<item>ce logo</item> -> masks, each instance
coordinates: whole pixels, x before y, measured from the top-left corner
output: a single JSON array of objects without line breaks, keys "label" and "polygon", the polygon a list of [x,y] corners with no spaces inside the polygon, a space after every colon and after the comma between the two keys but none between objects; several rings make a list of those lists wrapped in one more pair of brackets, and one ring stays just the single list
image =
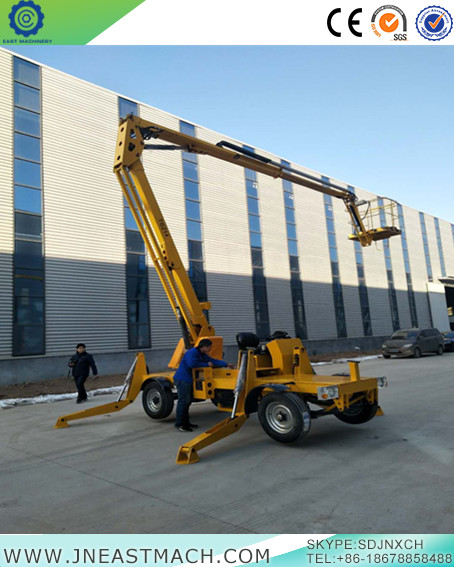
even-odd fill
[{"label": "ce logo", "polygon": [[[362,32],[357,31],[354,27],[360,24],[359,20],[354,18],[359,14],[362,13],[362,9],[358,8],[351,12],[348,19],[348,26],[351,33],[357,37],[362,37]],[[332,10],[328,16],[327,21],[327,25],[329,30],[331,34],[337,37],[341,37],[341,33],[336,31],[332,26],[332,19],[337,13],[341,13],[341,8],[337,8]]]}]

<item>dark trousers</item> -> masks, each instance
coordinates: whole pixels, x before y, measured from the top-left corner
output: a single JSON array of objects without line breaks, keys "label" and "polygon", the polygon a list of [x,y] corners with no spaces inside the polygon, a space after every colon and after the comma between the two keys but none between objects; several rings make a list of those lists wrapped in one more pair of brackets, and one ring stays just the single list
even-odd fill
[{"label": "dark trousers", "polygon": [[193,384],[179,380],[175,382],[176,388],[177,386],[178,399],[176,411],[176,417],[175,426],[189,426],[189,408],[192,402],[193,394]]},{"label": "dark trousers", "polygon": [[87,393],[84,386],[87,376],[75,376],[74,378],[75,384],[77,388],[78,394],[78,399],[81,400],[86,400],[87,398]]}]

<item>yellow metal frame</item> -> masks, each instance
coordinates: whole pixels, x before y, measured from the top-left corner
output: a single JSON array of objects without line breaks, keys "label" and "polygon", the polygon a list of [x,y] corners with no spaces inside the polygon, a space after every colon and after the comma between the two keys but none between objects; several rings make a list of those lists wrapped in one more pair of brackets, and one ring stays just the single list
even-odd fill
[{"label": "yellow metal frame", "polygon": [[[222,337],[217,337],[204,312],[212,306],[198,300],[161,210],[148,181],[141,159],[147,141],[154,138],[173,144],[172,148],[210,156],[276,178],[281,178],[343,200],[354,227],[354,237],[365,247],[382,238],[385,227],[378,229],[366,227],[356,205],[356,197],[350,192],[334,185],[327,185],[300,172],[244,154],[239,149],[223,147],[226,143],[214,145],[129,114],[119,125],[114,170],[173,310],[182,328],[183,338],[179,341],[168,366],[172,369],[177,369],[186,350],[207,336],[213,341],[213,356],[221,359],[223,347]],[[228,418],[179,448],[177,464],[190,464],[199,461],[198,451],[238,431],[246,421],[254,400],[257,404],[261,398],[277,388],[292,392],[321,407],[324,414],[336,409],[342,411],[365,396],[370,403],[378,402],[377,378],[360,378],[358,363],[350,362],[350,376],[317,376],[312,367],[306,350],[300,339],[276,339],[267,343],[266,349],[257,354],[252,349],[239,352],[238,369],[206,368],[194,370],[194,398],[198,400],[215,399],[217,390],[231,391],[234,395],[232,408],[218,404],[218,409],[231,413]],[[72,421],[119,411],[131,404],[148,381],[165,378],[173,388],[173,371],[149,375],[143,353],[139,353],[128,375],[123,389],[117,401],[59,417],[54,427],[65,428]],[[318,387],[337,386],[340,395],[329,404],[319,402],[317,397]],[[388,227],[387,238],[400,232],[394,227]]]}]

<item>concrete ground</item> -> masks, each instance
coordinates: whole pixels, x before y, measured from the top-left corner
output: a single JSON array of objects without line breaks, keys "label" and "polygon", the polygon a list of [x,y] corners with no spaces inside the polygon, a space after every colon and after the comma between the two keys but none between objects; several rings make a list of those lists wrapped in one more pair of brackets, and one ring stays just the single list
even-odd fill
[{"label": "concrete ground", "polygon": [[[300,445],[286,446],[276,443],[266,436],[253,415],[239,433],[201,452],[202,461],[190,466],[176,466],[175,461],[178,446],[194,435],[176,432],[170,418],[164,422],[153,422],[144,414],[140,399],[121,413],[74,422],[69,429],[53,430],[57,416],[79,409],[72,401],[21,407],[0,411],[0,533],[336,533],[454,533],[454,430],[453,425],[454,353],[440,357],[428,356],[421,359],[375,360],[362,362],[360,368],[364,376],[388,375],[390,386],[381,392],[381,404],[386,414],[360,426],[347,425],[331,416],[313,422],[311,432]],[[193,419],[204,429],[223,419],[210,403],[193,406]],[[317,372],[330,374],[348,369],[344,363],[317,367]],[[103,403],[111,398],[97,397],[90,404]]]}]

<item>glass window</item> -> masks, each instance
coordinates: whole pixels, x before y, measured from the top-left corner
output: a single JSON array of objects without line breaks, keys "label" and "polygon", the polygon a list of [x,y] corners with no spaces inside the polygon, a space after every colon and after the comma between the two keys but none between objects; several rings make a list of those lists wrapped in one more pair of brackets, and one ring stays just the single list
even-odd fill
[{"label": "glass window", "polygon": [[286,208],[285,211],[286,222],[291,224],[295,224],[295,217],[294,210],[292,209]]},{"label": "glass window", "polygon": [[249,214],[249,226],[251,231],[256,232],[260,232],[260,219],[258,216]]},{"label": "glass window", "polygon": [[358,277],[359,279],[363,279],[365,278],[365,274],[364,267],[360,265],[357,265],[357,271]]},{"label": "glass window", "polygon": [[262,246],[261,236],[259,233],[251,232],[250,233],[250,241],[251,247],[257,248],[261,248]]},{"label": "glass window", "polygon": [[254,198],[248,197],[247,196],[248,212],[257,215],[259,215],[259,209],[258,200]]},{"label": "glass window", "polygon": [[294,207],[294,199],[293,194],[287,193],[289,192],[284,192],[284,198],[285,206],[293,209]]},{"label": "glass window", "polygon": [[134,349],[149,348],[151,343],[150,342],[150,337],[149,328],[148,324],[135,324],[129,326],[129,348]]},{"label": "glass window", "polygon": [[14,356],[27,355],[44,354],[44,326],[23,326],[15,325],[14,329],[13,348],[13,352]]},{"label": "glass window", "polygon": [[138,105],[135,103],[126,99],[119,97],[119,115],[121,119],[126,118],[127,115],[130,114],[138,115]]},{"label": "glass window", "polygon": [[183,174],[185,179],[188,179],[193,181],[198,182],[198,168],[197,164],[184,160],[183,161]]},{"label": "glass window", "polygon": [[138,300],[140,301],[129,300],[128,303],[129,320],[130,324],[144,323],[148,323],[148,319],[149,315],[148,310],[148,300]]},{"label": "glass window", "polygon": [[288,243],[288,250],[290,255],[293,256],[297,256],[298,254],[297,242],[294,240],[290,240],[289,238]]},{"label": "glass window", "polygon": [[14,310],[15,324],[22,325],[42,325],[44,322],[44,299],[36,297],[15,297],[15,308]]},{"label": "glass window", "polygon": [[40,239],[42,236],[42,217],[37,215],[25,213],[21,213],[15,212],[15,231],[16,237],[24,237],[36,239]]},{"label": "glass window", "polygon": [[248,180],[256,182],[257,180],[257,175],[255,171],[247,168],[245,168],[245,174],[246,180]]},{"label": "glass window", "polygon": [[293,272],[299,272],[299,261],[297,256],[291,256],[289,257],[290,265],[290,270]]},{"label": "glass window", "polygon": [[14,99],[15,105],[37,112],[40,112],[40,91],[30,87],[18,83],[14,83]]},{"label": "glass window", "polygon": [[14,126],[16,131],[18,131],[37,136],[41,136],[41,128],[40,115],[21,108],[14,108]]},{"label": "glass window", "polygon": [[335,233],[335,229],[334,220],[332,219],[328,218],[326,219],[327,227],[328,232]]},{"label": "glass window", "polygon": [[127,253],[127,275],[136,275],[141,276],[145,275],[147,268],[146,262],[145,255]]},{"label": "glass window", "polygon": [[256,198],[258,198],[258,190],[257,183],[253,181],[249,180],[246,180],[246,185],[247,195]]},{"label": "glass window", "polygon": [[189,258],[192,260],[203,260],[203,256],[202,243],[198,241],[188,240],[188,246]]},{"label": "glass window", "polygon": [[208,298],[207,293],[206,281],[205,277],[201,280],[194,280],[191,282],[193,286],[194,290],[199,301],[207,301]]},{"label": "glass window", "polygon": [[194,200],[199,201],[199,188],[198,183],[185,179],[184,181],[185,193],[186,198]]},{"label": "glass window", "polygon": [[14,205],[16,210],[26,211],[28,212],[40,214],[42,213],[42,201],[41,197],[42,195],[41,190],[33,189],[26,187],[19,186],[15,186],[14,195]]},{"label": "glass window", "polygon": [[264,286],[265,285],[261,286],[258,285],[254,287],[254,299],[256,303],[262,304],[266,303],[267,299],[266,287]]},{"label": "glass window", "polygon": [[146,277],[127,277],[127,297],[131,299],[140,300],[138,299],[148,300],[148,283]]},{"label": "glass window", "polygon": [[253,272],[252,276],[253,280],[253,285],[256,286],[261,286],[265,287],[266,283],[264,273],[264,269],[262,268],[253,268]]},{"label": "glass window", "polygon": [[334,234],[330,233],[328,233],[328,238],[329,246],[333,248],[336,248],[336,237]]},{"label": "glass window", "polygon": [[335,248],[329,247],[329,254],[331,262],[338,262],[338,258],[337,249]]},{"label": "glass window", "polygon": [[205,277],[204,266],[202,261],[190,261],[189,264],[189,276],[191,280],[200,281],[204,281]]},{"label": "glass window", "polygon": [[126,230],[126,246],[127,252],[134,252],[144,254],[145,250],[145,247],[143,239],[140,233],[136,231]]},{"label": "glass window", "polygon": [[190,152],[186,151],[182,151],[182,156],[183,160],[189,161],[194,163],[197,164],[198,162],[197,158],[197,154]]},{"label": "glass window", "polygon": [[34,163],[25,161],[21,159],[14,159],[14,179],[17,184],[30,186],[32,187],[41,188],[41,165]]},{"label": "glass window", "polygon": [[16,240],[15,245],[15,250],[14,261],[15,267],[22,267],[30,269],[43,269],[43,260],[42,245],[41,243]]},{"label": "glass window", "polygon": [[36,65],[24,60],[14,56],[14,79],[33,87],[40,88],[40,77],[39,66]]},{"label": "glass window", "polygon": [[26,277],[18,277],[17,274],[14,280],[14,295],[16,296],[29,297],[33,296],[42,297],[44,296],[44,283],[42,279]]},{"label": "glass window", "polygon": [[132,212],[130,208],[128,207],[129,208],[125,208],[125,223],[126,229],[131,230],[138,231],[138,227]]},{"label": "glass window", "polygon": [[41,160],[41,144],[40,139],[36,138],[26,135],[15,133],[14,138],[14,152],[16,157],[18,157],[38,162],[42,161]]},{"label": "glass window", "polygon": [[202,241],[202,230],[201,223],[199,222],[188,220],[187,223],[187,234],[188,240],[197,240]]},{"label": "glass window", "polygon": [[[260,302],[256,301],[255,303],[256,319],[257,324],[263,323],[267,323],[269,321],[269,317],[267,304],[266,297],[266,292],[265,288],[261,288],[265,291],[264,297],[265,295],[265,300]],[[259,293],[259,289],[254,289],[255,293]]]},{"label": "glass window", "polygon": [[189,200],[186,200],[186,215],[188,219],[192,219],[194,220],[201,221],[200,204],[197,202]]},{"label": "glass window", "polygon": [[180,121],[180,132],[187,135],[194,137],[195,137],[196,133],[195,132],[195,126],[186,122],[182,121]]},{"label": "glass window", "polygon": [[252,266],[262,268],[263,266],[263,262],[262,251],[260,250],[253,249],[251,250],[252,260]]},{"label": "glass window", "polygon": [[290,239],[297,240],[296,230],[296,226],[292,224],[288,223],[287,224],[287,237]]}]

